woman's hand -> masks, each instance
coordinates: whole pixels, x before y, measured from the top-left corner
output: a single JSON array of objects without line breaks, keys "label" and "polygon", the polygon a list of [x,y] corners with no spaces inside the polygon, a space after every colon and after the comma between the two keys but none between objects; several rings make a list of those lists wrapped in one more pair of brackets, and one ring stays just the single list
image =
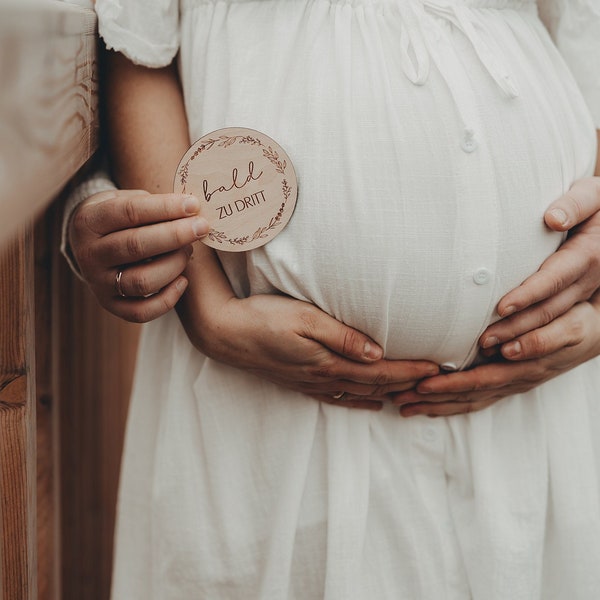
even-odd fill
[{"label": "woman's hand", "polygon": [[[439,372],[436,365],[427,361],[391,361],[382,359],[383,352],[379,346],[365,335],[341,323],[313,305],[284,296],[258,295],[243,299],[232,297],[199,326],[185,327],[194,345],[211,358],[251,372],[258,376],[332,404],[356,408],[379,409],[386,394],[412,388],[422,379]],[[342,392],[345,396],[336,399]]]},{"label": "woman's hand", "polygon": [[[149,321],[171,310],[186,289],[188,281],[182,274],[190,258],[193,242],[207,234],[208,226],[207,221],[199,216],[200,204],[195,197],[176,194],[155,194],[134,190],[117,190],[93,195],[79,206],[70,222],[69,241],[71,249],[82,275],[103,307],[114,314],[129,321],[140,322]],[[118,272],[122,272],[118,288],[116,279]]]},{"label": "woman's hand", "polygon": [[589,299],[600,286],[600,211],[600,177],[590,177],[576,182],[569,192],[553,203],[545,213],[546,225],[557,231],[570,230],[568,238],[557,251],[544,262],[538,271],[502,298],[497,307],[498,314],[503,318],[486,329],[480,340],[481,347],[488,350],[488,355],[499,350],[504,357],[513,360],[521,360],[543,355],[545,351],[538,329],[566,312],[577,303]]},{"label": "woman's hand", "polygon": [[542,351],[539,358],[523,361],[510,362],[505,360],[476,367],[470,370],[433,377],[418,384],[416,389],[395,395],[392,402],[401,406],[400,411],[403,416],[423,415],[432,416],[447,416],[472,412],[485,408],[507,396],[527,391],[551,379],[600,354],[600,292],[589,301],[577,304],[568,311],[537,331],[539,347]]}]

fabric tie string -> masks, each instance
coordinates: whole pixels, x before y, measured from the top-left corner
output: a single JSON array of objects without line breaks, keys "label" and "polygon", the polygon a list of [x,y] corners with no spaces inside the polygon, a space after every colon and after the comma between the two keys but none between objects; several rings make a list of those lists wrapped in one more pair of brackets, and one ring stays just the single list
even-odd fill
[{"label": "fabric tie string", "polygon": [[422,85],[427,81],[430,67],[430,55],[422,31],[427,19],[434,15],[447,21],[461,31],[472,45],[478,58],[485,69],[508,98],[515,98],[519,96],[519,90],[502,58],[500,48],[493,43],[492,39],[486,40],[479,30],[485,30],[475,9],[462,5],[434,0],[412,0],[399,6],[407,26],[403,28],[400,37],[402,52],[401,62],[403,70],[408,79],[416,85]]}]

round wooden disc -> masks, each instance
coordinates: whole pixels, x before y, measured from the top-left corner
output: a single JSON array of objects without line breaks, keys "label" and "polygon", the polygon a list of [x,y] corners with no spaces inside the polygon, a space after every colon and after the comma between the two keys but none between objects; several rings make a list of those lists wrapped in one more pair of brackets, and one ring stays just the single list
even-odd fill
[{"label": "round wooden disc", "polygon": [[225,251],[246,251],[263,245],[275,237],[285,227],[293,212],[297,197],[297,182],[293,165],[284,150],[273,140],[264,134],[248,128],[224,128],[205,135],[193,144],[181,160],[175,177],[174,192],[191,193],[200,199],[202,206],[201,214],[208,220],[211,228],[209,233],[203,240],[208,246]]}]

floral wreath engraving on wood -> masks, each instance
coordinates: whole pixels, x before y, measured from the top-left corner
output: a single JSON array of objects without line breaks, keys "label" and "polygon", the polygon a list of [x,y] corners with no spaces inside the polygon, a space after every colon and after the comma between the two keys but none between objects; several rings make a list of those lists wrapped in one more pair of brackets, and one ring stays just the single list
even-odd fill
[{"label": "floral wreath engraving on wood", "polygon": [[[246,133],[238,135],[227,135],[223,133],[214,136],[210,134],[206,139],[200,138],[200,143],[185,162],[180,163],[177,173],[182,193],[188,193],[188,180],[191,163],[201,155],[217,148],[223,149],[238,145],[256,146],[262,150],[262,156],[270,162],[277,174],[281,175],[280,186],[282,201],[276,213],[271,215],[268,221],[261,224],[253,233],[239,237],[229,237],[224,231],[211,227],[207,236],[212,241],[222,245],[243,246],[252,242],[269,238],[269,233],[281,225],[287,203],[294,192],[296,184],[295,173],[292,166],[285,158],[281,158],[279,152],[270,144],[262,142],[258,135],[270,140],[266,135],[248,129]],[[217,134],[225,130],[221,130],[213,133]],[[292,184],[288,180],[291,175]],[[295,203],[294,197],[292,208]]]}]

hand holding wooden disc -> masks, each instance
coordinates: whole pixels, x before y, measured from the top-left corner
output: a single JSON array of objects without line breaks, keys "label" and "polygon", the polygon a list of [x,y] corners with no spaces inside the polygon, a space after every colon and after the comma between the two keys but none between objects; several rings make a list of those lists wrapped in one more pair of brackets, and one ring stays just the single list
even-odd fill
[{"label": "hand holding wooden disc", "polygon": [[264,245],[283,229],[291,217],[297,198],[297,182],[293,165],[285,152],[274,140],[255,130],[244,128],[225,128],[205,135],[193,144],[183,157],[177,170],[174,187],[175,192],[194,194],[202,203],[202,213],[212,228],[203,241],[209,246],[224,251],[245,251]]}]

